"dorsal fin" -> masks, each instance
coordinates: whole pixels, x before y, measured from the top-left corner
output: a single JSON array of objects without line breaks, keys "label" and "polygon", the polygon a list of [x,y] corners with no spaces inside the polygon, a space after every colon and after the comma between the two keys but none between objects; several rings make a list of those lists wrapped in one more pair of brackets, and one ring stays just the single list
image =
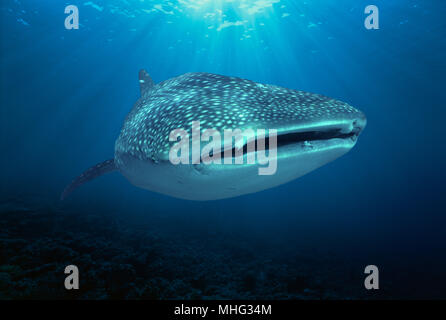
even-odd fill
[{"label": "dorsal fin", "polygon": [[155,84],[145,69],[142,69],[141,71],[140,69],[139,76],[140,90],[141,96],[142,96],[155,85]]}]

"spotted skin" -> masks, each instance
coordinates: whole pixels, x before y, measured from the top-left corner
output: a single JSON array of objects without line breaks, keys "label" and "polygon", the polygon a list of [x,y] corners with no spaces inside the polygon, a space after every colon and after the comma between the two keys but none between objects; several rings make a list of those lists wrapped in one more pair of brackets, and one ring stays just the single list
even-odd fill
[{"label": "spotted skin", "polygon": [[262,84],[239,78],[207,73],[188,73],[160,83],[144,93],[126,119],[120,135],[116,143],[115,152],[119,154],[128,154],[142,160],[151,159],[155,161],[167,160],[169,150],[172,145],[168,138],[171,131],[180,128],[186,129],[190,133],[192,121],[200,121],[201,128],[208,128],[215,129],[221,132],[225,129],[240,128],[238,129],[255,128],[279,129],[294,124],[305,123],[322,119],[326,120],[352,116],[359,111],[349,105],[334,99],[311,93],[283,88],[278,86]]},{"label": "spotted skin", "polygon": [[[239,78],[207,73],[187,73],[160,83],[155,84],[146,71],[142,69],[139,74],[139,81],[141,96],[127,116],[115,145],[115,157],[89,169],[76,179],[65,189],[62,198],[84,183],[108,172],[117,170],[133,184],[139,187],[175,197],[192,200],[211,200],[227,198],[260,191],[291,181],[339,157],[349,151],[356,143],[357,138],[367,122],[364,114],[346,103],[321,95],[279,87],[274,85],[262,84]],[[226,166],[222,164],[174,165],[168,159],[169,152],[174,142],[169,142],[169,135],[173,130],[181,128],[191,133],[192,121],[200,121],[201,130],[214,128],[221,133],[225,129],[277,129],[279,139],[289,133],[305,136],[308,132],[321,133],[323,138],[312,141],[292,141],[277,150],[277,173],[273,176],[257,176],[257,166],[243,165]],[[339,132],[341,135],[327,137],[327,132]]]}]

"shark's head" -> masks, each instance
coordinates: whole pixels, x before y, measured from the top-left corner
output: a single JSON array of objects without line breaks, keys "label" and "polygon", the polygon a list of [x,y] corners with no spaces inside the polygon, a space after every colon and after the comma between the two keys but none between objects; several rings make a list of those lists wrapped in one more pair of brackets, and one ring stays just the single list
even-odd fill
[{"label": "shark's head", "polygon": [[[339,157],[349,151],[355,144],[366,123],[364,114],[346,103],[316,94],[256,83],[248,80],[205,73],[189,73],[154,85],[148,76],[142,77],[142,82],[151,84],[141,88],[142,95],[128,116],[115,146],[115,162],[121,173],[137,186],[184,199],[207,200],[226,198],[254,192],[282,184],[297,178]],[[188,164],[173,164],[169,158],[169,153],[177,142],[168,140],[175,129],[184,129],[192,140],[192,122],[200,122],[201,134],[206,129],[213,129],[221,135],[223,144],[224,130],[228,129],[259,133],[263,129],[271,133],[273,128],[277,133],[277,153],[275,158],[270,151],[269,163],[247,163],[248,157],[253,154],[257,157],[262,150],[247,148],[250,138],[244,140],[245,146],[239,145],[243,158],[243,164],[223,164],[225,156],[234,157],[234,153],[220,152],[221,163],[194,163],[190,152]],[[270,168],[275,165],[273,174],[259,175],[259,168]],[[208,142],[201,142],[201,152]]]}]

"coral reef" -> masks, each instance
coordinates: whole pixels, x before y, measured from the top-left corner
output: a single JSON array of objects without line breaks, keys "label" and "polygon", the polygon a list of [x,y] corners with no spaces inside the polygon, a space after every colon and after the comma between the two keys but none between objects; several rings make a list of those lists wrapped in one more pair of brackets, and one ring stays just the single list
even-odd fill
[{"label": "coral reef", "polygon": [[[259,243],[249,237],[225,232],[209,234],[203,231],[193,236],[169,230],[157,230],[141,221],[133,223],[118,215],[70,211],[43,205],[31,207],[16,200],[7,200],[0,203],[0,299],[340,299],[361,298],[361,275],[354,279],[345,275],[343,269],[336,270],[331,257],[321,258],[319,253],[314,257],[309,253],[305,254],[284,246],[279,251],[275,245],[259,247]],[[64,286],[64,268],[71,263],[79,267],[80,290],[66,290]]]}]

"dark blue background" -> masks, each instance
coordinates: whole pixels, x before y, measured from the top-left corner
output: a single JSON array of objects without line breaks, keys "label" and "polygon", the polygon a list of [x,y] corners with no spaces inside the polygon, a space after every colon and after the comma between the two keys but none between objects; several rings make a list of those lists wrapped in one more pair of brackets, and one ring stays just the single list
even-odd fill
[{"label": "dark blue background", "polygon": [[[203,16],[211,7],[198,11],[189,8],[171,15],[156,10],[146,14],[140,10],[153,7],[153,2],[97,1],[104,11],[85,5],[85,1],[69,1],[79,6],[81,26],[79,30],[64,30],[64,1],[2,1],[0,8],[1,33],[0,132],[1,167],[0,198],[36,196],[56,206],[115,212],[134,221],[164,217],[168,223],[159,225],[182,233],[199,234],[215,229],[221,232],[238,232],[281,249],[295,246],[313,248],[315,255],[336,252],[354,265],[376,264],[381,268],[384,279],[403,279],[397,284],[398,297],[443,296],[446,241],[444,143],[445,93],[445,5],[437,1],[372,1],[380,8],[380,30],[366,30],[363,25],[365,7],[370,1],[281,1],[253,17],[230,3],[220,5],[228,21],[248,20],[243,26],[235,26],[216,31]],[[322,94],[348,102],[367,114],[368,124],[354,149],[343,157],[293,182],[259,193],[221,201],[195,202],[174,199],[133,187],[118,173],[105,176],[81,188],[62,204],[57,201],[60,193],[69,181],[91,165],[113,157],[114,145],[124,119],[139,95],[137,75],[140,68],[146,68],[157,83],[186,72],[201,71],[242,77],[256,81]],[[111,5],[116,5],[121,11],[110,13]],[[291,14],[281,19],[283,12]]]}]

